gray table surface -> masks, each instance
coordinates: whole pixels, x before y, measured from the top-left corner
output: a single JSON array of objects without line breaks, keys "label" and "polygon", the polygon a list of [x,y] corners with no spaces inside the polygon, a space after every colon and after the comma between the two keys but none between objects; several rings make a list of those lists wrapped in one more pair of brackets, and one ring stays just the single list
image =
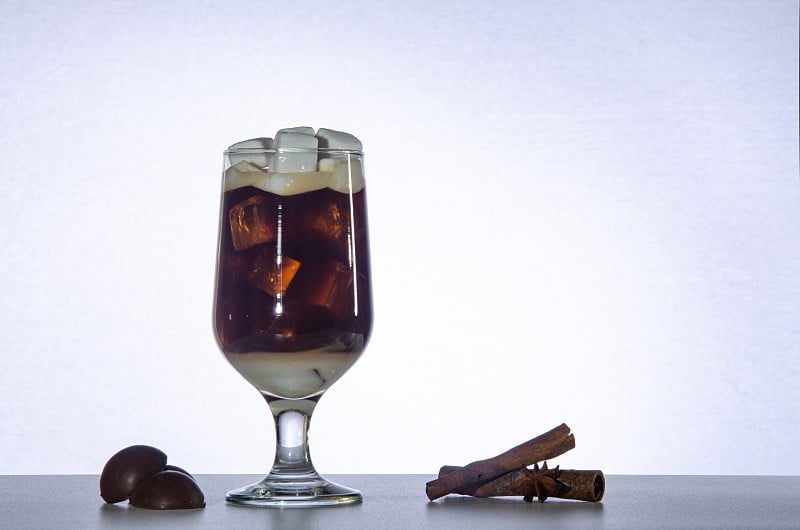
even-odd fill
[{"label": "gray table surface", "polygon": [[424,483],[434,477],[427,475],[329,475],[332,480],[360,489],[364,494],[365,502],[352,506],[309,509],[277,509],[249,508],[227,505],[224,501],[224,492],[261,479],[255,475],[197,475],[196,479],[206,495],[207,507],[198,510],[152,511],[132,507],[125,503],[106,505],[99,497],[97,475],[0,475],[0,529],[75,528],[193,528],[325,529],[418,528],[453,529],[478,528],[638,528],[800,528],[800,477],[696,476],[608,476],[605,498],[598,504],[551,499],[543,504],[525,502],[519,498],[479,499],[452,495],[429,503],[424,492]]}]

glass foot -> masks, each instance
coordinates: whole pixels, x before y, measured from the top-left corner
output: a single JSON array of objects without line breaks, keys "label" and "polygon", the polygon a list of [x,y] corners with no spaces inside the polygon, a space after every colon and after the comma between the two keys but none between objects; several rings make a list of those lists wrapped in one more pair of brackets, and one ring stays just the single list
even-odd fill
[{"label": "glass foot", "polygon": [[229,504],[259,507],[298,508],[343,505],[352,504],[361,502],[363,498],[361,492],[329,481],[316,474],[312,474],[305,476],[294,476],[290,478],[276,477],[271,475],[259,482],[227,493],[226,500]]}]

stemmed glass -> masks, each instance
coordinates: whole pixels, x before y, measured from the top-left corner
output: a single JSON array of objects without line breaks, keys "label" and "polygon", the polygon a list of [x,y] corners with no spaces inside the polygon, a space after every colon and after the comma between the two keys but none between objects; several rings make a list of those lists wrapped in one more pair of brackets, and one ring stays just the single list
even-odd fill
[{"label": "stemmed glass", "polygon": [[[271,471],[262,481],[227,493],[228,503],[258,506],[298,507],[346,504],[362,501],[361,492],[331,482],[318,475],[309,456],[307,433],[313,411],[322,394],[354,364],[367,344],[372,324],[370,272],[362,151],[345,149],[259,148],[242,147],[225,151],[215,296],[215,333],[220,348],[233,367],[265,397],[273,416],[276,430],[276,451]],[[294,168],[292,161],[312,160]]]}]

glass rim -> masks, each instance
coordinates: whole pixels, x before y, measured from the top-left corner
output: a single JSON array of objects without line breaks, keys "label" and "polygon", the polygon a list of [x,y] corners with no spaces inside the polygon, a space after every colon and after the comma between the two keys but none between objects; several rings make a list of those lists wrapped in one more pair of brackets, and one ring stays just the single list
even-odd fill
[{"label": "glass rim", "polygon": [[268,154],[291,153],[310,153],[350,155],[357,156],[364,156],[363,150],[332,148],[295,148],[291,147],[279,148],[251,148],[245,147],[243,148],[228,148],[223,151],[223,155],[238,154]]}]

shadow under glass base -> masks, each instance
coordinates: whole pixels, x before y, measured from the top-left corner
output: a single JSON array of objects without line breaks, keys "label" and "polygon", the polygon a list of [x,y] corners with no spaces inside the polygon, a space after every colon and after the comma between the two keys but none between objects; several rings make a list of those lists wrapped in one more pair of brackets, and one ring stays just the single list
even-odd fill
[{"label": "shadow under glass base", "polygon": [[344,505],[359,503],[363,500],[361,492],[329,481],[316,474],[311,474],[304,476],[294,476],[283,478],[272,474],[261,481],[227,493],[226,500],[230,504],[256,507],[299,508]]}]

